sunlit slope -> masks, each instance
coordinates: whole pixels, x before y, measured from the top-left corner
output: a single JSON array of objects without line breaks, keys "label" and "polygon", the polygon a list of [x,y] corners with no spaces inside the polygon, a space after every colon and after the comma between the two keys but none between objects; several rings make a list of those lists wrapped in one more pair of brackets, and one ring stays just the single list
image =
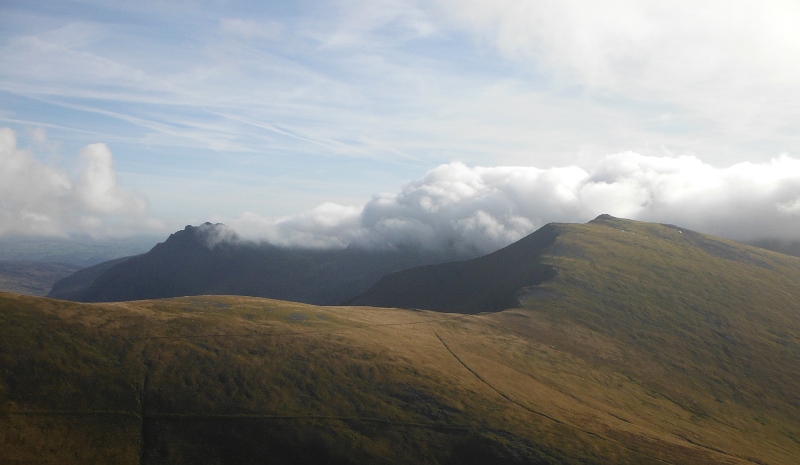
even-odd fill
[{"label": "sunlit slope", "polygon": [[[456,359],[464,340],[493,338],[500,334],[484,321],[462,322],[463,316],[367,308],[328,308],[251,298],[203,297],[102,305],[74,304],[5,294],[0,300],[3,388],[0,461],[79,463],[582,463],[659,463],[647,457],[660,453],[647,446],[642,451],[534,413],[504,398]],[[695,452],[689,446],[681,452],[690,456]]]},{"label": "sunlit slope", "polygon": [[[764,451],[794,450],[800,440],[796,421],[800,413],[800,259],[670,226],[619,219],[605,215],[587,224],[551,224],[510,247],[474,260],[408,270],[387,276],[365,295],[368,304],[405,305],[413,298],[417,308],[442,309],[436,289],[451,295],[487,296],[499,289],[491,283],[519,267],[521,243],[545,243],[526,258],[532,266],[553,267],[555,277],[543,283],[503,289],[505,300],[513,298],[522,309],[495,314],[490,318],[504,322],[506,329],[526,339],[544,343],[561,353],[570,354],[604,371],[621,373],[655,397],[667,401],[690,422],[679,427],[675,417],[645,416],[647,399],[620,405],[673,434],[715,448],[746,456],[759,447],[752,443],[760,436]],[[449,305],[444,310],[472,312],[474,308]],[[468,279],[453,279],[459,269]],[[600,389],[601,397],[614,390]],[[738,432],[749,431],[743,439]]]},{"label": "sunlit slope", "polygon": [[[602,217],[586,225],[550,225],[547,239],[528,249],[530,262],[555,272],[549,280],[513,290],[519,308],[475,315],[363,307],[324,307],[245,297],[199,297],[111,304],[81,304],[3,294],[0,298],[0,462],[21,461],[71,463],[463,463],[800,464],[800,304],[800,260],[667,226]],[[513,269],[530,269],[518,253]],[[487,270],[497,274],[502,262]]]},{"label": "sunlit slope", "polygon": [[[536,324],[508,324],[520,336],[545,342],[558,350],[575,355],[603,369],[623,373],[654,397],[672,403],[676,417],[652,414],[643,406],[632,402],[624,408],[670,432],[706,446],[744,456],[761,449],[767,457],[797,450],[800,400],[800,260],[783,255],[669,226],[636,222],[604,216],[586,225],[560,225],[561,233],[541,259],[557,269],[557,277],[522,297],[526,311],[500,314],[496,317],[511,322],[514,313],[545,323],[536,330]],[[680,426],[677,417],[689,420]]]},{"label": "sunlit slope", "polygon": [[[671,376],[674,369],[649,353],[636,354],[630,345],[540,311],[520,310],[474,316],[360,307],[323,307],[244,297],[198,297],[116,304],[79,304],[5,294],[0,299],[0,371],[2,378],[0,425],[0,462],[115,463],[591,463],[751,463],[792,464],[800,462],[797,416],[789,403],[776,396],[771,401],[787,410],[773,413],[765,400],[774,394],[765,386],[754,392],[746,381],[738,394],[712,396],[707,385],[713,378],[699,375],[692,385]],[[749,407],[739,398],[760,397],[759,403]]]}]

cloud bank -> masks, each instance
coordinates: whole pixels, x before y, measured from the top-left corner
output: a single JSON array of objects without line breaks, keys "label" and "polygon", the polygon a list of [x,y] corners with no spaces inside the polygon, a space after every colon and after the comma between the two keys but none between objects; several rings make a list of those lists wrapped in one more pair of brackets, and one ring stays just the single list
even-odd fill
[{"label": "cloud bank", "polygon": [[[663,2],[655,0],[611,0],[598,3],[575,0],[530,2],[526,0],[470,1],[439,0],[449,18],[457,18],[460,25],[494,46],[506,56],[524,62],[535,62],[565,81],[576,82],[595,89],[605,89],[648,101],[667,101],[693,111],[696,116],[712,118],[721,125],[744,129],[761,122],[763,126],[780,127],[788,114],[797,117],[795,96],[800,76],[800,64],[787,58],[800,53],[800,4],[780,0],[755,1],[749,0],[730,1],[712,0]],[[765,129],[750,127],[751,132]]]},{"label": "cloud bank", "polygon": [[0,128],[0,236],[11,235],[34,235],[61,236],[75,232],[103,235],[109,234],[115,226],[130,228],[136,223],[136,230],[156,224],[146,216],[148,204],[142,196],[117,184],[111,151],[104,143],[88,144],[78,155],[81,170],[75,180],[63,169],[43,163],[27,150],[18,149],[15,131],[8,128]]},{"label": "cloud bank", "polygon": [[766,237],[800,239],[800,160],[783,155],[764,163],[739,163],[726,168],[716,168],[693,156],[655,157],[626,152],[605,157],[589,171],[576,166],[541,169],[534,167],[470,167],[458,162],[437,166],[420,179],[406,184],[398,193],[377,195],[361,208],[326,203],[300,214],[279,218],[267,218],[251,212],[225,221],[245,237],[266,240],[278,245],[325,248],[351,245],[376,248],[421,247],[433,249],[451,248],[468,253],[485,253],[514,242],[549,222],[585,222],[603,213],[639,220],[672,223],[703,232],[743,241]]}]

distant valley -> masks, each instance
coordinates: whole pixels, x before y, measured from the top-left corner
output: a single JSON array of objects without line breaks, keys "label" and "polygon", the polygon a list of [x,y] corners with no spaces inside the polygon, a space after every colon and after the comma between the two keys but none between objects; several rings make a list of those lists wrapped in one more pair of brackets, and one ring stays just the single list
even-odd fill
[{"label": "distant valley", "polygon": [[47,295],[57,281],[87,267],[123,257],[128,257],[149,250],[160,238],[150,236],[144,236],[125,239],[96,239],[88,237],[67,238],[29,237],[0,237],[0,291],[14,292],[28,295],[43,296]]},{"label": "distant valley", "polygon": [[0,261],[0,291],[13,292],[26,295],[45,296],[50,292],[54,283],[61,279],[71,275],[84,268],[80,265],[46,262],[18,261]]}]

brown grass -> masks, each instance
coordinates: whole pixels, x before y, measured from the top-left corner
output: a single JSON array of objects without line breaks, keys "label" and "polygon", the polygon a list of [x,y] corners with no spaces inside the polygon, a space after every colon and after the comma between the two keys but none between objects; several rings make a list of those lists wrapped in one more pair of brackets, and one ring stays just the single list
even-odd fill
[{"label": "brown grass", "polygon": [[559,276],[517,309],[491,314],[466,315],[361,307],[323,307],[247,297],[207,296],[109,304],[79,304],[7,294],[0,295],[0,461],[57,461],[63,463],[256,463],[268,456],[278,463],[468,463],[469,457],[504,463],[800,464],[800,405],[796,388],[800,383],[800,319],[794,297],[800,290],[800,261],[733,244],[728,249],[667,227],[628,222],[616,229],[613,223],[566,227],[546,259],[559,269]]}]

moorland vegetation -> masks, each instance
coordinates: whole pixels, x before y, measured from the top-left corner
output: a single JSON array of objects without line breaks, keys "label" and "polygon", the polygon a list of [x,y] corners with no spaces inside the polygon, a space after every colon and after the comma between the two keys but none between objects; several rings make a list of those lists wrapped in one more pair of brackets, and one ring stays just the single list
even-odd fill
[{"label": "moorland vegetation", "polygon": [[[365,294],[387,305],[404,292],[414,293],[416,308],[328,307],[242,296],[201,296],[130,302],[86,304],[8,294],[0,294],[0,461],[79,463],[242,463],[643,464],[800,464],[800,305],[800,259],[666,225],[601,217],[587,224],[552,224],[515,249],[465,262],[405,271],[388,276]],[[436,291],[468,297],[442,308]],[[516,284],[495,294],[498,276]],[[473,299],[487,303],[486,312],[469,304]],[[529,271],[552,270],[545,277]],[[461,281],[446,271],[461,271]]]}]

